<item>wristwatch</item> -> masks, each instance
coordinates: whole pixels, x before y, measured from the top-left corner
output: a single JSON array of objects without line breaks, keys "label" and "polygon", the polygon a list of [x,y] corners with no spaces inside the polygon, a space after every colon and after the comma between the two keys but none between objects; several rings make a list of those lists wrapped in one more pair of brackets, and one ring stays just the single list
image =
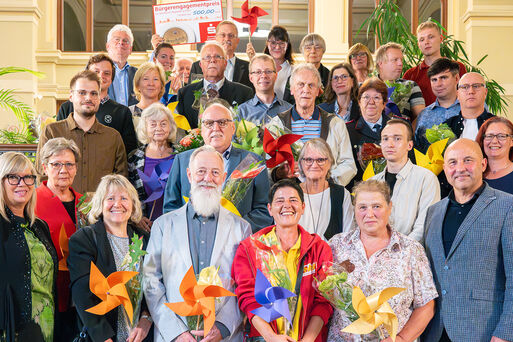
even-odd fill
[{"label": "wristwatch", "polygon": [[140,316],[140,319],[145,319],[149,321],[151,323],[153,323],[153,320],[151,316],[147,314],[144,314]]}]

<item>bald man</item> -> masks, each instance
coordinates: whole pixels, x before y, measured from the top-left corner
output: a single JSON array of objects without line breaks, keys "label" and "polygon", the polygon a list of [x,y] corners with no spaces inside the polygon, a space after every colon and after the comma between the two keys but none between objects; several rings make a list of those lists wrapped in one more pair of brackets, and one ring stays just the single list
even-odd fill
[{"label": "bald man", "polygon": [[483,182],[482,175],[487,163],[478,144],[471,139],[461,138],[452,143],[447,149],[444,156],[444,171],[453,189],[448,196],[428,209],[425,222],[425,246],[439,295],[437,299],[435,315],[422,335],[421,341],[465,341],[488,342],[513,341],[513,196],[492,188]]},{"label": "bald man", "polygon": [[481,74],[474,72],[469,72],[462,76],[458,83],[457,97],[460,103],[460,114],[452,117],[445,121],[455,134],[458,137],[475,140],[480,127],[485,121],[494,115],[485,110],[485,101],[487,94],[486,82]]}]

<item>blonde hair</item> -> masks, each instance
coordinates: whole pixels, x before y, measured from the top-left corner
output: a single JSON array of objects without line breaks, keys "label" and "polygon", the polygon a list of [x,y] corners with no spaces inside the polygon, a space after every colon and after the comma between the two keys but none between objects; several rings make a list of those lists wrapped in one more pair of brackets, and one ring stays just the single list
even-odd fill
[{"label": "blonde hair", "polygon": [[386,182],[378,180],[372,179],[368,180],[359,182],[354,186],[352,191],[354,195],[353,200],[353,205],[355,205],[358,194],[362,192],[372,192],[381,194],[389,205],[391,202],[391,197],[390,188]]},{"label": "blonde hair", "polygon": [[369,49],[364,45],[360,43],[356,43],[349,49],[348,54],[348,61],[352,66],[351,61],[351,55],[357,53],[362,52],[366,53],[367,57],[367,69],[369,73],[371,73],[374,67],[374,61],[371,53]]},{"label": "blonde hair", "polygon": [[[25,155],[17,152],[6,152],[0,156],[0,178],[3,182],[5,178],[8,174],[19,173],[29,169],[31,174],[37,176],[37,174],[33,164]],[[25,206],[24,211],[25,215],[28,216],[31,225],[34,224],[36,218],[35,214],[36,198],[36,192],[34,188],[32,188],[32,194]],[[9,221],[5,207],[7,206],[6,199],[6,192],[5,187],[2,183],[2,196],[0,196],[0,214],[5,220]],[[37,186],[37,177],[36,182],[33,186]]]},{"label": "blonde hair", "polygon": [[77,145],[73,140],[69,140],[65,138],[61,137],[56,137],[58,138],[53,138],[47,141],[43,147],[40,152],[42,164],[48,164],[48,160],[55,154],[59,154],[60,152],[68,150],[72,152],[74,156],[76,162],[78,162],[80,155],[80,151]]},{"label": "blonde hair", "polygon": [[141,94],[139,90],[139,83],[141,79],[147,72],[151,70],[155,70],[159,76],[160,79],[161,89],[158,96],[159,100],[162,97],[165,91],[165,87],[166,77],[163,69],[160,65],[153,62],[144,62],[139,68],[136,72],[134,76],[133,83],[133,88],[137,99],[140,100],[141,98]]},{"label": "blonde hair", "polygon": [[159,119],[165,118],[169,121],[170,127],[170,131],[167,140],[171,143],[175,141],[177,129],[176,123],[170,110],[160,102],[152,104],[143,110],[141,117],[136,128],[139,141],[144,144],[149,144],[149,139],[147,135],[147,130],[146,126],[147,120],[152,119],[158,120]]},{"label": "blonde hair", "polygon": [[103,176],[91,201],[91,209],[88,215],[88,220],[90,224],[96,223],[103,214],[103,203],[108,192],[113,188],[116,190],[123,190],[127,192],[132,202],[133,207],[130,219],[132,222],[137,223],[142,219],[142,210],[140,201],[136,190],[132,184],[122,175],[114,174]]},{"label": "blonde hair", "polygon": [[417,28],[416,32],[417,34],[423,30],[426,29],[431,28],[436,29],[436,30],[440,35],[441,33],[441,31],[439,26],[434,22],[430,20],[427,20],[427,21],[420,23]]},{"label": "blonde hair", "polygon": [[260,61],[272,63],[273,67],[273,70],[276,71],[276,64],[273,58],[270,56],[266,54],[256,54],[251,60],[249,64],[249,71],[252,72],[252,67],[255,61]]},{"label": "blonde hair", "polygon": [[397,49],[401,51],[402,53],[404,49],[402,45],[394,42],[389,42],[384,45],[380,46],[376,52],[376,56],[375,61],[379,72],[379,63],[387,61],[387,57],[386,52],[390,49]]}]

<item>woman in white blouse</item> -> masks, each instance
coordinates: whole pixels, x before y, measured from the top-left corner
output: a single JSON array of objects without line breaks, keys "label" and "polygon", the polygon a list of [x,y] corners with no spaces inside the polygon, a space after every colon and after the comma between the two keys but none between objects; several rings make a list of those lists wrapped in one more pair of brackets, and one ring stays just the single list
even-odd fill
[{"label": "woman in white blouse", "polygon": [[353,222],[354,213],[349,192],[342,186],[335,184],[330,178],[330,170],[333,165],[335,160],[328,144],[323,140],[319,138],[314,138],[305,143],[299,155],[299,168],[302,179],[305,179],[301,186],[305,195],[305,209],[299,223],[303,228],[311,233],[316,233],[324,239],[328,240],[334,235],[341,232],[350,230]]}]

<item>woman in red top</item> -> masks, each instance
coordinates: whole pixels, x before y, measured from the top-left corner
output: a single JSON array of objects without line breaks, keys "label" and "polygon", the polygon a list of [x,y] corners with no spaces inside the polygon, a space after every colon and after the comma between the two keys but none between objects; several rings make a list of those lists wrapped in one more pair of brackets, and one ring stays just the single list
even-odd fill
[{"label": "woman in red top", "polygon": [[[271,188],[268,209],[276,224],[263,229],[242,241],[236,253],[232,268],[232,277],[235,281],[239,307],[247,315],[250,326],[245,335],[247,341],[305,341],[317,342],[326,341],[327,335],[327,323],[333,311],[331,306],[312,286],[313,277],[317,276],[323,263],[332,260],[332,253],[330,248],[317,234],[310,234],[297,224],[304,210],[304,197],[303,192],[297,183],[287,178],[278,182]],[[286,265],[281,265],[287,268],[292,285],[292,292],[297,292],[298,298],[295,313],[291,311],[292,327],[287,337],[284,333],[283,325],[276,321],[269,323],[250,312],[262,306],[256,302],[254,294],[255,279],[258,268],[266,274],[265,268],[256,254],[261,255],[262,250],[255,246],[255,241],[267,244],[273,239],[283,254]],[[294,286],[297,280],[300,286]]]},{"label": "woman in red top", "polygon": [[81,195],[75,191],[71,186],[77,171],[77,162],[80,155],[79,150],[75,142],[62,138],[55,138],[48,141],[41,151],[41,158],[44,171],[48,177],[48,181],[44,181],[36,190],[37,199],[35,213],[40,218],[48,223],[52,241],[56,249],[59,261],[59,270],[57,276],[58,311],[56,315],[56,321],[58,325],[55,330],[55,341],[71,341],[78,333],[78,326],[76,320],[76,310],[70,306],[71,300],[69,286],[70,281],[69,272],[63,260],[66,256],[62,254],[59,238],[60,232],[63,225],[68,239],[76,230],[77,215],[76,208]]}]

